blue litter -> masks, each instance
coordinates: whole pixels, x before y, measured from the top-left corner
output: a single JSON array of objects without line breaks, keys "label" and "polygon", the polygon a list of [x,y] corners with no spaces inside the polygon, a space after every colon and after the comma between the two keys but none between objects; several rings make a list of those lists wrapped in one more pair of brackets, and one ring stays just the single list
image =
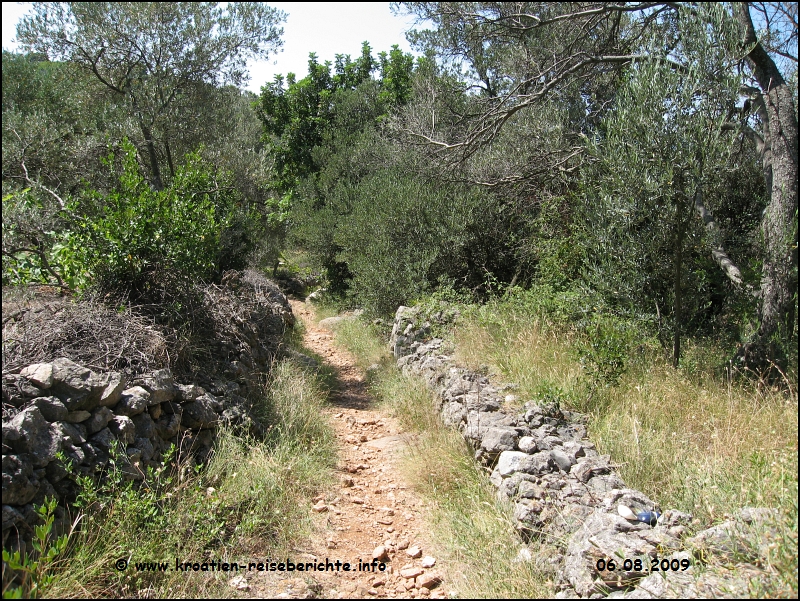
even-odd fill
[{"label": "blue litter", "polygon": [[657,511],[646,511],[637,514],[637,520],[644,523],[654,526],[657,524],[658,520],[661,515],[661,513]]}]

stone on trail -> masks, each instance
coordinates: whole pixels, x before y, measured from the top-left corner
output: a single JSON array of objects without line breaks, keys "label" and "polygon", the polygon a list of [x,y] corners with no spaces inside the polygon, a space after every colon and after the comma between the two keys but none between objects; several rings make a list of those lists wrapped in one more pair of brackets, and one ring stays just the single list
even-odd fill
[{"label": "stone on trail", "polygon": [[412,567],[408,568],[400,570],[400,576],[406,579],[412,579],[417,577],[423,574],[423,569],[419,567]]},{"label": "stone on trail", "polygon": [[235,577],[229,581],[229,586],[237,590],[244,591],[248,591],[250,587],[245,577],[240,575]]},{"label": "stone on trail", "polygon": [[422,588],[429,589],[433,588],[439,584],[442,580],[438,574],[434,573],[424,573],[416,578],[416,583]]}]

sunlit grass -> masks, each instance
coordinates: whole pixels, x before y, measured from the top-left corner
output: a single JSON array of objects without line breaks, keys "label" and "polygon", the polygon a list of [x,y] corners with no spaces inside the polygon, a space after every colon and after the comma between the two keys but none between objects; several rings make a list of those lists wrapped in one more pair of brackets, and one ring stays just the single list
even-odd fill
[{"label": "sunlit grass", "polygon": [[[128,489],[124,484],[102,497],[100,504],[81,514],[77,531],[71,536],[69,554],[56,565],[55,580],[46,594],[53,597],[183,597],[230,596],[231,590],[227,583],[234,574],[221,572],[135,571],[134,562],[167,562],[173,569],[177,558],[182,562],[219,561],[245,563],[252,557],[270,557],[290,552],[292,545],[312,533],[309,499],[331,482],[337,454],[334,434],[320,412],[327,395],[314,376],[287,361],[276,366],[270,383],[264,392],[264,413],[273,417],[266,440],[243,439],[227,431],[219,432],[211,459],[205,467],[192,468],[188,463],[173,471],[168,469],[148,482],[157,495],[143,494],[149,489]],[[129,568],[121,571],[114,568],[116,560],[127,559]]]},{"label": "sunlit grass", "polygon": [[546,549],[533,549],[534,561],[515,561],[524,544],[516,532],[511,505],[499,501],[483,470],[473,459],[471,450],[458,432],[444,427],[439,418],[434,397],[422,379],[403,375],[394,365],[385,340],[381,339],[375,327],[357,320],[342,323],[335,328],[337,340],[355,355],[361,366],[380,365],[371,378],[373,392],[390,414],[398,419],[406,430],[418,434],[417,441],[404,459],[402,469],[418,494],[428,502],[430,508],[425,516],[442,563],[448,588],[464,598],[546,598],[553,596],[553,586],[545,566]]},{"label": "sunlit grass", "polygon": [[798,434],[796,374],[791,374],[780,388],[720,369],[714,362],[721,355],[718,349],[689,341],[686,345],[684,367],[675,370],[663,355],[644,345],[628,357],[628,368],[616,386],[592,386],[580,367],[579,335],[575,330],[546,327],[541,317],[506,308],[498,302],[488,320],[485,306],[480,314],[467,311],[454,333],[460,360],[474,367],[485,363],[501,380],[519,383],[519,402],[546,397],[555,398],[565,407],[589,414],[589,436],[601,452],[610,454],[627,484],[646,493],[666,508],[675,508],[695,515],[697,528],[711,526],[746,506],[778,508],[782,514],[781,541],[772,550],[773,566],[786,579],[781,591],[767,591],[763,594],[795,594],[797,590]]}]

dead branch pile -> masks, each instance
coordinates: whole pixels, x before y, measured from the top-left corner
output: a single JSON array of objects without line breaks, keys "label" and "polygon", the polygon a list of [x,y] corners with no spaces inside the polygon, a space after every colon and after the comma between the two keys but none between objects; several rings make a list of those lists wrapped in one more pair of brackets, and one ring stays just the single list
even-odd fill
[{"label": "dead branch pile", "polygon": [[128,309],[117,311],[96,301],[77,301],[41,291],[29,294],[3,291],[2,374],[12,373],[29,364],[50,361],[58,357],[65,357],[96,371],[124,370],[130,373],[140,373],[169,366],[170,361],[170,347],[175,345],[175,340],[155,326],[152,319],[139,315]]},{"label": "dead branch pile", "polygon": [[96,301],[64,298],[42,289],[26,293],[4,289],[3,304],[3,373],[14,373],[26,365],[65,357],[97,371],[124,371],[132,375],[169,367],[177,377],[212,377],[224,374],[238,378],[243,372],[261,371],[268,366],[277,352],[286,327],[292,327],[294,320],[289,303],[276,285],[256,271],[227,271],[220,285],[200,284],[179,297],[173,296],[170,303],[130,306],[118,309]]}]

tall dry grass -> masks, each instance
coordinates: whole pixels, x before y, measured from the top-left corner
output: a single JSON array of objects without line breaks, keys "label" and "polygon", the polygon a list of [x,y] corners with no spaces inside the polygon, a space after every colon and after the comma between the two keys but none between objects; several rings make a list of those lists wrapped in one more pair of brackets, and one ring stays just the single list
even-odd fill
[{"label": "tall dry grass", "polygon": [[616,386],[592,387],[580,363],[580,332],[568,327],[555,327],[540,316],[497,304],[490,320],[486,312],[467,312],[454,331],[459,360],[473,367],[485,364],[501,380],[519,383],[519,403],[529,399],[557,400],[564,407],[589,413],[589,436],[601,452],[610,454],[628,485],[641,490],[662,505],[694,514],[696,528],[712,526],[745,506],[777,508],[782,513],[781,530],[770,551],[769,563],[785,578],[782,587],[763,594],[794,595],[797,591],[798,445],[798,401],[795,374],[790,374],[779,387],[714,364],[722,353],[712,345],[689,341],[686,345],[684,365],[676,370],[660,352],[645,344],[631,350],[627,369]]},{"label": "tall dry grass", "polygon": [[[334,434],[320,413],[327,394],[315,375],[286,361],[276,366],[263,396],[263,413],[272,417],[266,440],[243,439],[224,431],[219,433],[210,461],[202,468],[187,464],[150,475],[144,487],[136,489],[121,481],[107,490],[99,491],[86,484],[88,496],[95,494],[96,502],[77,511],[78,527],[71,537],[67,555],[56,562],[53,572],[55,579],[45,593],[51,597],[114,597],[199,598],[231,595],[228,581],[235,573],[226,572],[174,571],[176,559],[182,562],[220,561],[246,563],[253,558],[278,557],[311,532],[310,499],[332,481],[337,451]],[[136,571],[135,562],[168,562],[169,571]],[[129,563],[127,569],[117,570],[114,562],[123,559]]]}]

